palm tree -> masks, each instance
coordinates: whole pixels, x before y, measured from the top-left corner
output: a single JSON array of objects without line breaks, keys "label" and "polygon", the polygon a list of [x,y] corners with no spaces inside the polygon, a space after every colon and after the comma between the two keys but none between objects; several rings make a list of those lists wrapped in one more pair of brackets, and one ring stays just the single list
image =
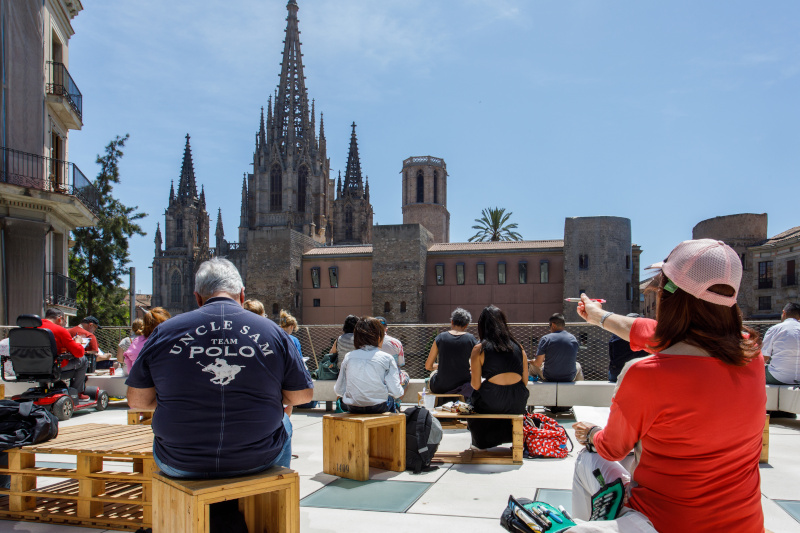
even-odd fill
[{"label": "palm tree", "polygon": [[506,213],[504,208],[499,208],[486,208],[482,210],[482,217],[475,220],[478,224],[471,227],[479,231],[469,239],[469,242],[477,241],[481,242],[490,241],[515,241],[522,240],[522,236],[514,230],[518,227],[517,223],[507,223],[513,212]]}]

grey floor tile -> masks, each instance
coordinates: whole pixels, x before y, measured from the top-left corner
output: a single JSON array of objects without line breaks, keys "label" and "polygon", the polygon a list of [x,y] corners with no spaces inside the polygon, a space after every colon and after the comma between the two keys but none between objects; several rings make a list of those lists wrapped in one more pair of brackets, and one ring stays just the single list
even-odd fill
[{"label": "grey floor tile", "polygon": [[378,481],[372,480],[361,482],[348,479],[338,479],[321,488],[300,501],[301,507],[317,507],[338,509],[403,513],[429,488],[430,484],[395,481]]}]

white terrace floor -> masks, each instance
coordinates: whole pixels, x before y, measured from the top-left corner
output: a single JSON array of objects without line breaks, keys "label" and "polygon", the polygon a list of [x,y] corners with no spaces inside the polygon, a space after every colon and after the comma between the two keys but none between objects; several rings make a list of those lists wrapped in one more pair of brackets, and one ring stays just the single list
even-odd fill
[{"label": "white terrace floor", "polygon": [[[556,489],[539,494],[539,498],[549,501],[569,497],[575,453],[562,460],[525,460],[522,466],[466,465],[447,465],[434,472],[418,475],[372,470],[369,482],[361,483],[347,481],[329,485],[340,478],[322,473],[322,409],[310,411],[296,411],[292,418],[294,426],[293,451],[300,457],[292,462],[292,468],[299,471],[301,499],[313,496],[301,502],[301,532],[306,533],[324,533],[345,531],[352,533],[434,531],[500,532],[499,517],[506,504],[509,493],[522,497],[536,498],[539,489]],[[800,513],[800,420],[774,419],[770,428],[770,464],[762,466],[762,500],[766,518],[766,527],[776,533],[800,532],[800,524],[779,503]],[[37,523],[0,521],[0,532],[63,533],[96,533],[102,530]],[[126,424],[125,403],[110,406],[108,412],[80,412],[63,426],[90,423]],[[469,434],[464,430],[446,432],[440,449],[458,451],[469,447]],[[575,407],[577,418],[603,424],[608,416],[608,408]],[[349,504],[377,509],[395,509],[390,511],[334,509],[330,506]],[[38,456],[36,461],[49,462],[64,461],[64,456]],[[574,439],[570,420],[563,422]],[[328,507],[309,507],[310,503]]]}]

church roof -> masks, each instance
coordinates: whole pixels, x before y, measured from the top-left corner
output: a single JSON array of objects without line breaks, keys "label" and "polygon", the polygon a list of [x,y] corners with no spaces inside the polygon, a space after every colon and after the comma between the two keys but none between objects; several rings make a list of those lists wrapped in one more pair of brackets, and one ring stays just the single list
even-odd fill
[{"label": "church roof", "polygon": [[340,256],[366,256],[371,255],[373,251],[373,247],[370,243],[366,245],[352,245],[328,246],[315,248],[310,250],[304,254],[305,257]]},{"label": "church roof", "polygon": [[564,244],[563,240],[510,241],[470,242],[438,243],[434,244],[429,248],[428,253],[433,254],[440,253],[444,254],[451,253],[476,252],[490,253],[495,252],[531,252],[547,250],[563,249]]},{"label": "church roof", "polygon": [[784,231],[768,239],[763,243],[759,246],[773,246],[782,244],[782,243],[797,239],[800,235],[800,226],[797,226]]}]

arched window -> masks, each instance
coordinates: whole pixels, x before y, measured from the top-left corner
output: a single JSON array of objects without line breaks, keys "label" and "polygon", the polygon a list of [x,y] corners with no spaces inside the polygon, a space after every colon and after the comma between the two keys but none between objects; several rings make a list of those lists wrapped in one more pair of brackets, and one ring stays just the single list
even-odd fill
[{"label": "arched window", "polygon": [[420,169],[417,173],[417,198],[416,203],[424,203],[424,180],[423,171]]},{"label": "arched window", "polygon": [[433,177],[433,203],[439,203],[438,198],[438,171],[434,170]]},{"label": "arched window", "polygon": [[401,301],[400,306],[400,311],[401,313],[405,313],[407,309],[407,305],[405,301]]},{"label": "arched window", "polygon": [[170,302],[173,304],[181,304],[181,277],[179,271],[174,271],[171,277],[171,281]]},{"label": "arched window", "polygon": [[184,234],[183,219],[184,218],[180,217],[176,219],[176,246],[184,246]]},{"label": "arched window", "polygon": [[272,310],[272,314],[274,315],[278,315],[280,312],[280,305],[277,303],[273,303]]},{"label": "arched window", "polygon": [[347,205],[345,209],[345,240],[353,240],[353,211],[351,206]]},{"label": "arched window", "polygon": [[272,166],[270,173],[270,211],[282,211],[282,174],[280,166],[276,164]]},{"label": "arched window", "polygon": [[298,203],[297,208],[298,212],[305,212],[306,207],[307,184],[309,171],[307,166],[301,166],[298,173],[298,184],[297,201]]},{"label": "arched window", "polygon": [[391,306],[389,302],[385,302],[384,305],[384,313],[389,313],[391,310]]}]

